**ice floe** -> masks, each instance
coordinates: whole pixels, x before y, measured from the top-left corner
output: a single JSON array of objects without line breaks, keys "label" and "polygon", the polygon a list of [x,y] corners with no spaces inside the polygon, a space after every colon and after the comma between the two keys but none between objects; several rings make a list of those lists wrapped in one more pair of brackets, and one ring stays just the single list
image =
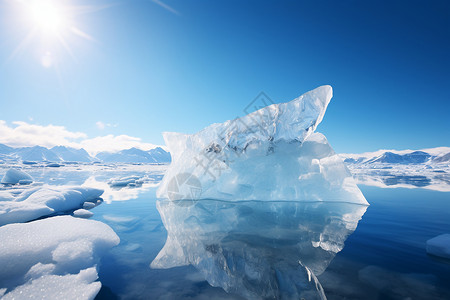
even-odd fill
[{"label": "ice floe", "polygon": [[65,216],[57,216],[21,224],[10,224],[0,227],[0,283],[0,289],[6,292],[3,299],[16,299],[26,297],[57,299],[93,299],[100,289],[101,285],[97,280],[98,276],[96,266],[101,255],[110,248],[119,243],[119,238],[109,226],[101,222]]},{"label": "ice floe", "polygon": [[[24,190],[17,194],[13,191],[2,191],[0,197],[4,198],[8,201],[0,201],[0,226],[10,223],[24,222],[36,219],[40,217],[50,215],[58,212],[62,212],[80,208],[87,201],[97,200],[102,195],[103,190],[94,188],[84,187],[52,186],[47,186],[36,187]],[[6,195],[10,193],[9,199]]]}]

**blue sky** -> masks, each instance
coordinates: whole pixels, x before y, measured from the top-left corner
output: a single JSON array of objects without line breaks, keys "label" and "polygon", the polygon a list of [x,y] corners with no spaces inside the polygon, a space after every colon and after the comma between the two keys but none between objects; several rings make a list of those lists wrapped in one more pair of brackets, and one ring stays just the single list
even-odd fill
[{"label": "blue sky", "polygon": [[72,133],[80,133],[69,138],[93,138],[99,136],[120,136],[139,137],[143,143],[163,144],[161,131],[195,132],[210,124],[242,116],[244,108],[263,90],[275,103],[288,101],[320,85],[329,84],[334,87],[334,96],[322,123],[317,131],[324,133],[337,152],[365,152],[382,148],[415,149],[450,145],[450,55],[450,3],[446,1],[162,1],[94,1],[58,0],[62,6],[84,6],[82,13],[67,13],[66,17],[82,34],[62,32],[66,47],[50,37],[38,34],[27,44],[14,52],[30,30],[29,15],[13,0],[1,0],[0,5],[0,120],[4,120],[3,126],[16,127],[18,121],[40,126],[57,125]]}]

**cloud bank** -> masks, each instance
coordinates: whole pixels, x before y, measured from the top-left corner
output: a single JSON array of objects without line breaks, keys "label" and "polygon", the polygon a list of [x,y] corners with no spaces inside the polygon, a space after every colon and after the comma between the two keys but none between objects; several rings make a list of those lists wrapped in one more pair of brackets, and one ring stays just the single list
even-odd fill
[{"label": "cloud bank", "polygon": [[67,146],[79,149],[83,148],[93,156],[100,152],[105,151],[113,152],[134,147],[144,150],[149,150],[159,146],[143,142],[141,138],[124,135],[112,135],[112,134],[90,138],[84,132],[74,132],[67,130],[64,126],[46,125],[47,126],[32,124],[21,121],[14,121],[10,127],[5,120],[0,120],[0,143],[13,147],[29,147],[38,145],[50,148],[54,146]]}]

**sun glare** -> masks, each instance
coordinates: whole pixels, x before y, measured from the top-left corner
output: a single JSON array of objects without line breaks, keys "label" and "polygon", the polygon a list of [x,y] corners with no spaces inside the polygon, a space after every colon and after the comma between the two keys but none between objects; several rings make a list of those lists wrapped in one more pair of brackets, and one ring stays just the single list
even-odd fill
[{"label": "sun glare", "polygon": [[33,1],[29,8],[31,17],[33,22],[42,30],[47,33],[57,33],[61,31],[65,27],[64,20],[63,12],[61,8],[54,2],[50,1]]},{"label": "sun glare", "polygon": [[67,54],[77,62],[76,54],[73,48],[80,43],[80,40],[95,41],[95,39],[79,27],[78,24],[81,15],[97,11],[109,6],[100,7],[87,5],[83,6],[77,6],[72,4],[73,0],[19,0],[10,2],[14,12],[20,14],[16,19],[26,25],[28,32],[12,53],[9,59],[15,58],[18,54],[30,49],[37,55],[42,66],[46,68],[57,67],[57,63],[62,62]]}]

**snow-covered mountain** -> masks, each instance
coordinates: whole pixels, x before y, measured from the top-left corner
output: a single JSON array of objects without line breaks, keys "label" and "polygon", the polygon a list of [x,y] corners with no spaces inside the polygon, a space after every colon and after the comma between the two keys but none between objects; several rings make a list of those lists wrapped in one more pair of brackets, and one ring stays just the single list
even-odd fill
[{"label": "snow-covered mountain", "polygon": [[104,162],[110,162],[133,163],[166,163],[172,161],[169,153],[163,149],[159,147],[146,151],[135,148],[131,148],[126,150],[122,150],[118,152],[101,152],[96,155],[96,158]]},{"label": "snow-covered mountain", "polygon": [[32,147],[29,147],[19,148],[14,151],[10,153],[10,156],[15,157],[19,160],[26,161],[51,161],[53,162],[62,161],[58,155],[50,150],[44,147],[40,146],[36,146]]},{"label": "snow-covered mountain", "polygon": [[[132,148],[115,152],[100,152],[94,157],[90,155],[86,150],[73,148],[64,146],[56,146],[50,149],[40,146],[14,148],[0,143],[0,161],[31,161],[40,162],[44,161],[53,162],[83,162],[87,163],[96,161],[110,163],[168,163],[172,160],[170,153],[159,147],[146,151],[136,148]],[[416,165],[441,166],[450,164],[450,147],[438,147],[419,150],[380,150],[373,152],[369,152],[358,154],[351,154],[347,153],[339,154],[347,165],[351,167],[361,166],[372,167],[381,166],[390,164],[399,165]]]},{"label": "snow-covered mountain", "polygon": [[446,164],[450,163],[450,147],[439,147],[435,148],[431,148],[419,150],[381,150],[374,152],[370,152],[358,154],[339,154],[344,160],[344,162],[350,165],[356,164],[357,165],[370,165],[387,164],[410,165],[424,164],[429,165],[442,164]]},{"label": "snow-covered mountain", "polygon": [[3,144],[0,144],[0,154],[6,155],[11,153],[14,149],[14,148],[7,146]]},{"label": "snow-covered mountain", "polygon": [[102,162],[113,163],[117,162],[122,163],[167,163],[171,161],[170,153],[159,147],[146,151],[135,148],[124,150],[117,152],[103,152],[99,153],[94,157],[90,155],[85,149],[79,149],[63,146],[56,146],[50,149],[40,146],[15,148],[0,144],[0,161],[9,162],[22,162],[26,161],[31,162],[81,162],[86,163],[98,161]]},{"label": "snow-covered mountain", "polygon": [[450,192],[450,147],[440,147],[435,148],[416,150],[405,150],[401,151],[393,150],[382,150],[359,154],[340,154],[358,184],[388,188],[402,187],[405,188],[422,188],[446,192]]},{"label": "snow-covered mountain", "polygon": [[156,147],[156,148],[150,150],[147,152],[159,162],[171,162],[171,156],[169,152],[167,151],[166,151],[160,147]]},{"label": "snow-covered mountain", "polygon": [[44,162],[42,161],[51,162],[66,162],[70,161],[75,162],[91,162],[96,160],[91,156],[83,149],[76,149],[68,147],[62,146],[57,146],[50,149],[41,146],[25,147],[15,148],[0,144],[0,161],[10,161],[12,162],[17,161]]},{"label": "snow-covered mountain", "polygon": [[94,160],[96,160],[91,156],[90,156],[86,150],[82,149],[76,149],[68,147],[62,146],[56,146],[50,149],[50,150],[59,156],[60,159],[64,161],[86,162],[90,162]]}]

